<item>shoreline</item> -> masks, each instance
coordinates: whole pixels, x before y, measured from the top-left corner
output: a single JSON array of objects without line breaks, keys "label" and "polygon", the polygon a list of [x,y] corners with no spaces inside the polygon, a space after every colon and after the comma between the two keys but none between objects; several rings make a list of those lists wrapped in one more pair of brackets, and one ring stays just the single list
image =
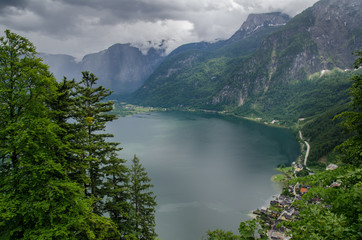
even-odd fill
[{"label": "shoreline", "polygon": [[153,112],[171,112],[173,111],[178,112],[182,112],[203,113],[216,114],[223,117],[229,117],[237,119],[241,119],[250,121],[258,123],[266,126],[286,129],[290,129],[290,126],[280,124],[279,120],[274,120],[270,122],[266,122],[269,120],[264,120],[261,118],[256,118],[238,115],[231,112],[212,110],[203,109],[185,108],[180,107],[174,108],[151,107],[142,106],[134,105],[122,102],[118,102],[119,105],[124,105],[124,108],[116,108],[114,112],[118,117],[125,117],[134,115],[142,113]]}]

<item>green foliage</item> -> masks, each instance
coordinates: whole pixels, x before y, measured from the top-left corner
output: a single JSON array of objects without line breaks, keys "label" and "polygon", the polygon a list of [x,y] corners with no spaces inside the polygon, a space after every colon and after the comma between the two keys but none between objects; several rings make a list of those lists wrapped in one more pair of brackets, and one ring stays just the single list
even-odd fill
[{"label": "green foliage", "polygon": [[314,240],[327,239],[357,239],[355,238],[350,238],[346,237],[349,236],[347,228],[348,227],[346,219],[343,215],[338,217],[324,206],[320,205],[306,205],[300,213],[300,220],[296,221],[291,230],[292,238],[298,240],[310,239]]},{"label": "green foliage", "polygon": [[61,139],[62,129],[53,119],[52,110],[49,106],[57,95],[57,83],[48,71],[48,67],[41,62],[36,56],[35,48],[28,40],[6,30],[5,37],[0,37],[0,105],[2,116],[0,120],[0,196],[0,234],[6,236],[10,239],[104,239],[114,235],[113,223],[106,218],[95,215],[92,211],[91,200],[85,197],[82,190],[78,184],[70,180],[62,165],[65,159],[62,150],[65,146]]},{"label": "green foliage", "polygon": [[[44,65],[36,56],[35,47],[26,39],[7,30],[4,37],[0,37],[0,110],[2,114],[0,121],[0,239],[151,239],[155,237],[154,228],[154,209],[155,203],[153,195],[139,192],[151,187],[144,169],[138,164],[140,171],[132,176],[132,184],[138,176],[139,190],[136,195],[145,198],[138,202],[137,212],[133,207],[132,192],[129,187],[129,170],[125,165],[125,161],[117,156],[118,144],[107,140],[113,135],[104,132],[106,123],[115,119],[115,115],[109,113],[113,108],[113,103],[104,100],[112,93],[101,86],[95,87],[97,78],[91,73],[83,72],[83,79],[78,83],[73,80],[56,81],[48,71],[48,66]],[[136,230],[134,223],[142,227]]]},{"label": "green foliage", "polygon": [[240,235],[240,239],[251,240],[255,239],[255,237],[254,236],[258,226],[256,219],[252,219],[254,220],[250,220],[243,222],[241,222],[238,230],[239,230]]},{"label": "green foliage", "polygon": [[[340,167],[335,170],[323,172],[310,176],[293,180],[293,182],[300,181],[313,187],[303,196],[303,200],[297,201],[294,205],[300,210],[300,214],[296,222],[286,223],[291,229],[291,233],[294,239],[360,239],[361,235],[360,230],[362,226],[359,219],[362,213],[361,196],[361,186],[362,174],[361,169],[353,167],[349,166]],[[316,198],[320,199],[321,203],[317,204],[309,204]],[[340,182],[340,187],[331,187],[332,182]]]},{"label": "green foliage", "polygon": [[343,133],[343,129],[340,125],[340,120],[335,120],[334,116],[346,110],[348,106],[341,106],[337,107],[318,115],[310,120],[306,120],[307,122],[302,126],[302,130],[303,134],[309,141],[312,147],[308,159],[309,165],[313,165],[316,162],[323,157],[328,155],[333,149],[344,141],[348,137]]},{"label": "green foliage", "polygon": [[260,219],[251,219],[253,220],[248,220],[244,222],[241,222],[238,230],[240,235],[236,235],[230,231],[225,231],[221,229],[217,229],[213,231],[207,231],[207,237],[202,239],[211,240],[245,240],[264,239],[268,239],[266,232],[266,227],[258,220]]},{"label": "green foliage", "polygon": [[230,231],[226,231],[219,229],[217,229],[213,231],[207,231],[207,237],[202,239],[209,240],[236,240],[240,239],[239,237],[235,235]]},{"label": "green foliage", "polygon": [[[108,154],[117,151],[117,143],[107,142],[106,139],[114,136],[108,133],[104,133],[106,123],[116,118],[116,116],[106,113],[112,110],[113,102],[101,102],[112,93],[103,87],[102,86],[96,87],[97,78],[91,73],[87,72],[83,72],[83,77],[79,84],[75,84],[75,94],[74,98],[75,106],[73,117],[76,121],[73,128],[77,129],[75,135],[79,151],[78,155],[81,165],[86,168],[80,171],[84,176],[80,177],[80,179],[84,179],[85,191],[89,196],[102,199],[103,195],[101,189],[103,174],[100,168],[100,164],[107,164],[107,160]],[[97,206],[95,210],[100,211],[101,206]]]},{"label": "green foliage", "polygon": [[266,93],[252,97],[243,106],[236,110],[237,113],[246,115],[254,111],[255,114],[266,119],[277,119],[282,120],[287,123],[295,123],[299,118],[314,117],[332,109],[343,108],[349,100],[346,94],[347,89],[351,86],[349,79],[354,74],[352,71],[344,72],[338,70],[334,70],[328,74],[319,77],[301,81],[296,81],[288,85],[282,84],[269,89]]},{"label": "green foliage", "polygon": [[134,104],[162,107],[174,107],[185,106],[201,108],[222,108],[213,102],[213,97],[216,93],[220,92],[231,77],[230,75],[234,70],[247,56],[256,51],[265,37],[272,32],[280,28],[274,27],[253,34],[237,41],[230,43],[219,43],[211,44],[207,47],[202,49],[189,49],[170,55],[157,69],[150,77],[144,86],[134,93],[127,101]]},{"label": "green foliage", "polygon": [[[352,87],[349,90],[349,94],[352,99],[351,103],[352,111],[346,111],[336,116],[338,118],[343,118],[344,120],[342,125],[346,132],[353,134],[353,136],[351,137],[342,144],[339,147],[344,155],[343,160],[345,162],[356,166],[360,166],[362,162],[362,74],[361,73],[354,75],[351,79],[353,83]],[[355,68],[359,68],[361,66],[362,58],[362,51],[356,51],[356,54],[358,57],[354,64]]]},{"label": "green foliage", "polygon": [[117,157],[115,152],[111,152],[107,164],[104,165],[101,170],[104,175],[102,188],[102,195],[106,196],[103,202],[103,212],[108,213],[113,222],[117,225],[118,230],[122,237],[132,233],[132,208],[129,202],[130,198],[130,193],[127,187],[129,179],[127,175],[129,170],[124,164],[126,161]]},{"label": "green foliage", "polygon": [[157,235],[155,232],[155,220],[154,216],[156,203],[154,194],[150,189],[154,186],[150,183],[151,179],[147,175],[147,173],[137,157],[134,156],[129,174],[129,183],[130,203],[132,207],[133,215],[133,231],[136,235],[138,239],[154,239]]}]

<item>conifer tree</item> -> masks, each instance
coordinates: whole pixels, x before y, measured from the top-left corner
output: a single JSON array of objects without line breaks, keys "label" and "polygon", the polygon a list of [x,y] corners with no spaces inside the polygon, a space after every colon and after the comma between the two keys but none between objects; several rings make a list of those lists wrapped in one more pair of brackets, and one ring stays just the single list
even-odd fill
[{"label": "conifer tree", "polygon": [[73,118],[75,106],[74,93],[74,89],[77,83],[73,80],[68,80],[65,76],[62,81],[56,83],[56,92],[55,96],[51,99],[50,104],[51,110],[51,117],[54,122],[58,124],[61,130],[58,134],[58,136],[61,140],[63,144],[63,149],[61,149],[64,158],[62,164],[64,168],[71,180],[80,183],[85,181],[84,179],[80,179],[82,170],[86,168],[86,166],[81,166],[82,162],[78,160],[77,154],[79,151],[75,148],[77,140],[76,135],[77,131],[72,122],[71,124],[71,119]]},{"label": "conifer tree", "polygon": [[112,222],[93,213],[90,200],[85,197],[78,184],[70,181],[62,164],[64,155],[62,154],[63,142],[58,136],[62,130],[52,118],[50,103],[56,95],[56,82],[52,75],[48,72],[48,68],[36,55],[35,47],[25,38],[6,30],[5,37],[0,37],[0,111],[2,115],[0,121],[0,236],[5,236],[9,239],[105,239],[115,235]]},{"label": "conifer tree", "polygon": [[157,235],[155,232],[155,207],[157,204],[155,200],[155,196],[151,189],[154,186],[151,184],[151,180],[148,176],[147,173],[137,157],[134,156],[131,167],[129,175],[130,182],[129,185],[130,198],[130,202],[132,206],[134,215],[133,218],[133,231],[136,235],[138,239],[154,239]]},{"label": "conifer tree", "polygon": [[117,143],[106,141],[114,135],[105,132],[106,123],[115,119],[116,115],[108,113],[113,109],[113,102],[103,100],[111,94],[111,91],[101,86],[96,87],[97,79],[94,74],[87,72],[82,72],[83,76],[82,80],[75,87],[75,110],[74,114],[76,134],[76,147],[79,151],[78,156],[82,166],[84,166],[82,177],[86,195],[93,197],[97,200],[93,210],[100,215],[102,214],[102,200],[105,194],[102,189],[104,174],[101,165],[108,165],[109,156],[118,150]]},{"label": "conifer tree", "polygon": [[131,206],[129,202],[130,196],[127,186],[128,186],[128,169],[125,165],[125,160],[119,158],[116,152],[111,152],[109,158],[108,163],[101,169],[104,174],[103,185],[103,193],[106,197],[105,196],[103,211],[109,215],[111,219],[117,226],[120,233],[122,237],[126,237],[132,233],[131,216]]}]

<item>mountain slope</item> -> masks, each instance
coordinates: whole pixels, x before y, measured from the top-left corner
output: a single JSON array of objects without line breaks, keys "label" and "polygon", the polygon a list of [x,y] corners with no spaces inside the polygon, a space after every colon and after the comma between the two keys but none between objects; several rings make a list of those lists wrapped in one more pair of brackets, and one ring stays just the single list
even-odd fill
[{"label": "mountain slope", "polygon": [[251,57],[242,63],[237,70],[233,72],[232,76],[225,86],[232,89],[234,103],[241,105],[251,96],[256,96],[265,93],[271,87],[307,79],[311,74],[325,70],[330,70],[334,68],[346,69],[351,67],[354,60],[353,51],[362,47],[362,31],[361,26],[357,24],[361,18],[361,1],[357,0],[322,0],[294,18],[281,30],[273,34],[266,39],[258,51]]},{"label": "mountain slope", "polygon": [[128,100],[133,103],[163,106],[177,106],[182,105],[203,106],[205,107],[212,102],[212,96],[217,92],[221,90],[225,81],[225,77],[231,69],[239,63],[242,59],[256,51],[262,42],[262,40],[272,32],[277,30],[290,19],[287,15],[280,13],[269,13],[265,14],[254,14],[249,16],[247,21],[242,26],[230,39],[213,43],[207,43],[203,42],[184,45],[174,50],[149,78],[142,88],[136,91]]},{"label": "mountain slope", "polygon": [[[351,68],[354,58],[351,53],[357,49],[362,49],[362,30],[360,24],[362,9],[360,0],[321,0],[314,5],[292,19],[284,27],[280,27],[273,33],[269,32],[263,36],[264,31],[257,31],[236,42],[232,42],[233,37],[242,35],[240,29],[231,39],[227,40],[228,44],[221,47],[212,49],[212,45],[206,46],[195,45],[198,49],[185,50],[172,55],[163,62],[139,90],[132,95],[131,102],[157,106],[191,106],[201,108],[217,109],[234,108],[240,113],[253,113],[257,115],[264,115],[271,111],[275,112],[279,104],[284,104],[283,99],[279,97],[284,94],[290,94],[292,99],[293,92],[290,92],[302,82],[312,78],[317,83],[322,71],[326,70]],[[334,89],[345,89],[347,85],[340,86],[338,82]],[[274,25],[268,18],[268,23],[263,25]],[[247,20],[245,24],[256,22]],[[322,90],[324,85],[318,85]]]},{"label": "mountain slope", "polygon": [[151,48],[148,50],[147,54],[143,54],[141,50],[128,44],[116,44],[101,52],[86,55],[80,62],[76,62],[74,57],[63,55],[59,55],[43,54],[39,55],[44,59],[44,62],[50,66],[50,70],[53,72],[57,79],[61,79],[63,77],[80,79],[82,71],[89,71],[95,74],[99,79],[99,84],[100,84],[112,90],[117,94],[126,95],[131,93],[138,89],[151,74],[157,66],[161,63],[164,58],[164,51]]}]

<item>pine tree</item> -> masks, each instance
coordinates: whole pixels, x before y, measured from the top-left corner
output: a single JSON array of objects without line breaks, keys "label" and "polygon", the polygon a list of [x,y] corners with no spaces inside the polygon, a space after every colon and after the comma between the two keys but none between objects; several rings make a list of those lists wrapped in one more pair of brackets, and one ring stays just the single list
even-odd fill
[{"label": "pine tree", "polygon": [[111,91],[101,86],[96,87],[97,79],[92,73],[86,72],[82,72],[83,76],[82,80],[75,87],[75,107],[74,118],[76,122],[74,126],[76,130],[76,141],[74,144],[79,151],[78,156],[81,166],[84,166],[82,178],[86,195],[96,199],[94,207],[94,211],[102,216],[102,200],[105,194],[102,187],[103,183],[104,174],[102,170],[102,166],[108,166],[109,156],[120,149],[117,148],[118,143],[106,141],[114,135],[105,132],[106,123],[115,119],[116,115],[108,113],[113,109],[113,102],[103,100],[111,94]]},{"label": "pine tree", "polygon": [[130,181],[129,186],[130,198],[130,202],[132,206],[134,215],[133,218],[133,231],[138,239],[154,239],[157,235],[155,232],[155,207],[157,204],[155,200],[155,196],[151,189],[153,186],[150,182],[152,180],[148,177],[147,173],[137,157],[134,156],[131,167],[129,177]]},{"label": "pine tree", "polygon": [[92,202],[85,197],[79,185],[69,180],[62,164],[64,157],[63,151],[64,147],[60,136],[62,129],[52,118],[50,103],[55,99],[57,86],[54,78],[48,71],[48,67],[37,58],[35,48],[28,40],[6,29],[5,36],[0,38],[0,109],[2,116],[0,120],[0,229],[0,235],[12,239],[105,239],[116,234],[112,222],[93,213],[91,206]]},{"label": "pine tree", "polygon": [[88,166],[81,165],[82,163],[77,156],[80,151],[75,148],[77,140],[76,135],[77,131],[72,122],[75,106],[74,93],[74,89],[77,83],[73,80],[68,80],[65,76],[62,81],[56,83],[57,88],[56,90],[56,94],[49,103],[52,110],[51,113],[51,118],[54,122],[58,124],[61,130],[58,134],[58,136],[61,140],[63,144],[63,149],[61,149],[64,158],[62,162],[63,167],[72,181],[80,183],[85,181],[85,179],[80,179],[82,176],[81,172],[85,172],[81,170],[84,169]]},{"label": "pine tree", "polygon": [[129,202],[130,197],[129,192],[127,187],[128,185],[128,169],[125,165],[125,160],[119,158],[116,152],[111,152],[109,158],[108,163],[102,169],[104,176],[103,192],[106,197],[104,201],[105,201],[103,211],[108,214],[113,222],[118,225],[118,230],[121,234],[122,238],[132,233],[131,216],[131,206]]}]

